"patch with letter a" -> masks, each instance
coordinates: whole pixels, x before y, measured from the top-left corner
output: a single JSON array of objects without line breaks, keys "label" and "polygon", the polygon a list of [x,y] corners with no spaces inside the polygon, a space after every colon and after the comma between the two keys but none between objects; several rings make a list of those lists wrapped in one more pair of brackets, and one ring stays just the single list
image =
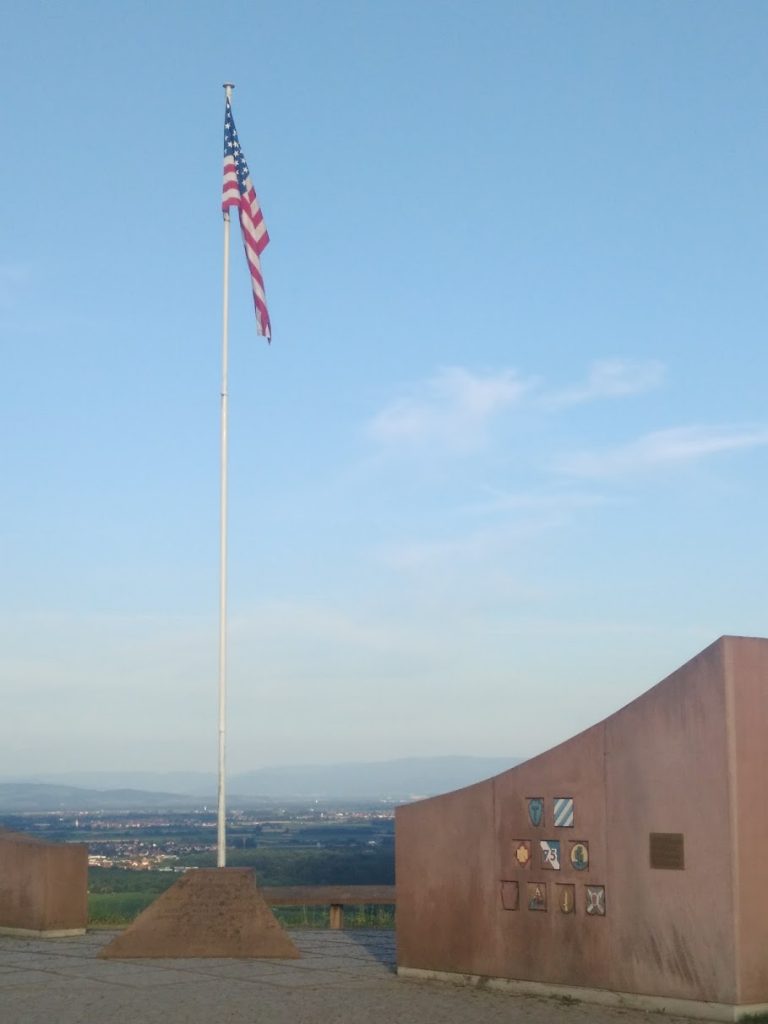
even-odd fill
[{"label": "patch with letter a", "polygon": [[528,909],[532,911],[547,911],[547,896],[546,885],[543,883],[528,883],[527,887]]}]

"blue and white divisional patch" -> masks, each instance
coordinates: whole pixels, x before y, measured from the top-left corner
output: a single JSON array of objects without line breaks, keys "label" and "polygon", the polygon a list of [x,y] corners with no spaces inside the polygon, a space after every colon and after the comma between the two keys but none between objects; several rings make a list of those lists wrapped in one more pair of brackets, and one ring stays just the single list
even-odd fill
[{"label": "blue and white divisional patch", "polygon": [[554,825],[558,827],[573,827],[574,823],[574,803],[573,798],[555,798],[554,805]]}]

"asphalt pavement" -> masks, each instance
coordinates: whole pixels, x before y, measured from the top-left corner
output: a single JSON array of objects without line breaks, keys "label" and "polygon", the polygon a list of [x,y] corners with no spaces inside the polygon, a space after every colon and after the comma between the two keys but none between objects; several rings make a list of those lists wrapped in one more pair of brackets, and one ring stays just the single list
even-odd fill
[{"label": "asphalt pavement", "polygon": [[[100,960],[96,954],[116,934],[97,930],[77,938],[41,939],[0,936],[0,1024],[374,1024],[559,1024],[655,1024],[660,1016],[640,1011],[607,1008],[550,998],[529,997],[438,982],[398,978],[395,972],[394,933],[381,931],[291,930],[291,935],[302,954],[301,960]],[[684,1024],[683,1018],[663,1016],[667,1024]]]}]

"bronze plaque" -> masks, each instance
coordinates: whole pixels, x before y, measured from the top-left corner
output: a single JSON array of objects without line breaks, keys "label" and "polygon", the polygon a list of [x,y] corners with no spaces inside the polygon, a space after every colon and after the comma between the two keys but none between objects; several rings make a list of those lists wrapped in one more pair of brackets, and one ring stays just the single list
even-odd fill
[{"label": "bronze plaque", "polygon": [[677,833],[650,833],[650,867],[656,869],[684,870],[685,866],[684,857],[684,835]]}]

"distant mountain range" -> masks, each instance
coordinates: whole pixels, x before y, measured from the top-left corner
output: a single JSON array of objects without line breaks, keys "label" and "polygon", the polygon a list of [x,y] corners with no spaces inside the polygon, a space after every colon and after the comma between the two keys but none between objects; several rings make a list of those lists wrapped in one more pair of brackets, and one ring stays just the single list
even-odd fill
[{"label": "distant mountain range", "polygon": [[0,784],[0,813],[5,812],[94,811],[99,810],[132,812],[193,809],[200,806],[200,799],[178,794],[152,792],[133,789],[95,789],[46,783],[6,782]]},{"label": "distant mountain range", "polygon": [[[232,775],[227,780],[228,804],[233,807],[251,805],[256,802],[299,801],[403,802],[460,788],[499,773],[520,762],[520,758],[448,757],[412,758],[388,761],[273,767]],[[215,803],[217,784],[214,773],[166,772],[91,772],[43,773],[35,777],[0,777],[0,810],[143,810],[185,808]]]}]

